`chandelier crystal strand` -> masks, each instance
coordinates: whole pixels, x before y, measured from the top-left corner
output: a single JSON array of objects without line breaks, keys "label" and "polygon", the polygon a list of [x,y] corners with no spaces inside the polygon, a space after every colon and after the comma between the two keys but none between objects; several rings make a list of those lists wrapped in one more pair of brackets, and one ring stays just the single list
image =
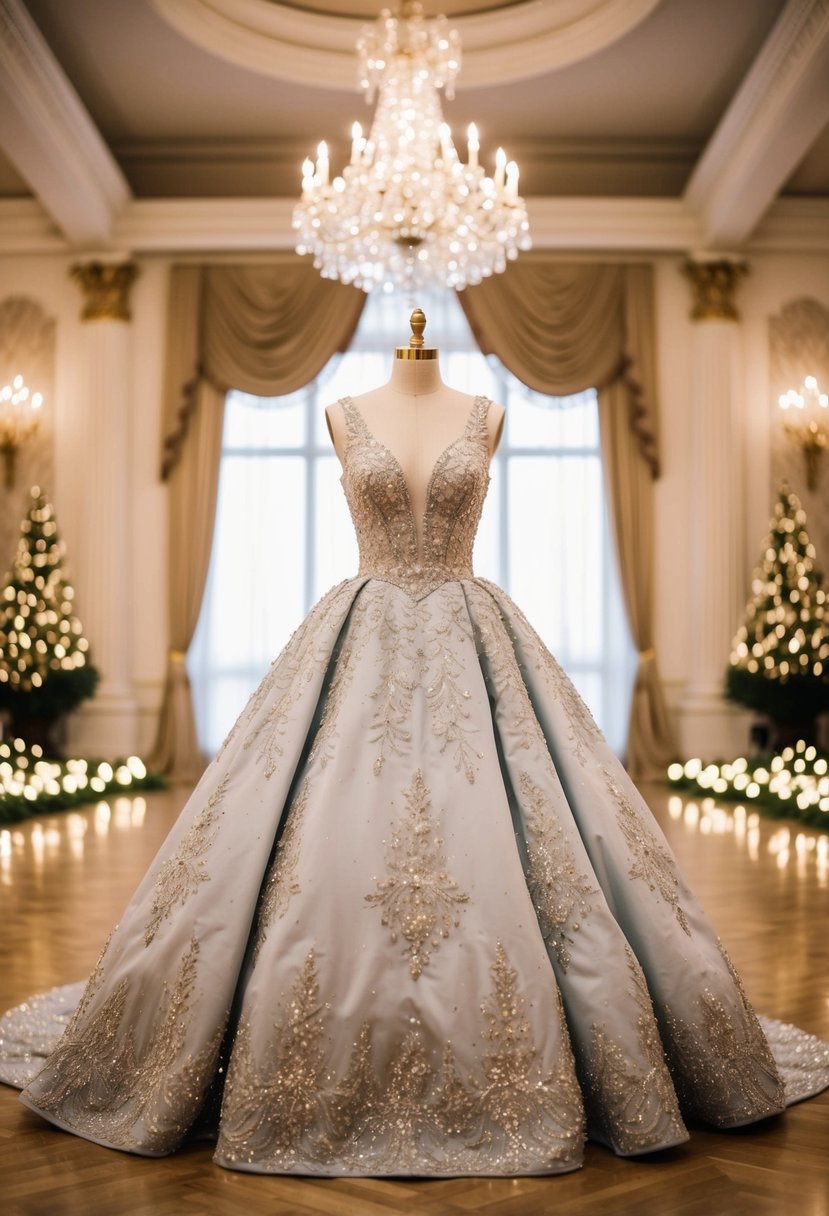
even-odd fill
[{"label": "chandelier crystal strand", "polygon": [[302,175],[302,197],[293,214],[297,252],[311,255],[322,276],[353,284],[365,291],[403,287],[410,290],[434,285],[459,289],[500,271],[531,244],[525,204],[518,192],[518,167],[498,148],[492,178],[479,165],[479,138],[475,123],[469,126],[466,164],[461,161],[442,113],[439,91],[442,87],[450,99],[461,61],[460,41],[443,16],[425,21],[421,4],[405,3],[396,16],[384,10],[377,22],[365,28],[358,43],[360,82],[370,102],[377,95],[377,109],[367,138],[357,122],[352,128],[351,156],[341,175],[331,180],[327,144],[319,144],[316,162],[305,160]]}]

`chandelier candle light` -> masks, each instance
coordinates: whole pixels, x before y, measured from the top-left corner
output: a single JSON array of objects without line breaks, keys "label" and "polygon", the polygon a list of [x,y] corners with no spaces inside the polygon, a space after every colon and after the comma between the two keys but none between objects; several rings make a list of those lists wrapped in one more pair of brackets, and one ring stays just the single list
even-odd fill
[{"label": "chandelier candle light", "polygon": [[803,452],[806,465],[806,478],[809,491],[815,491],[818,481],[819,461],[829,441],[829,396],[820,390],[816,377],[807,376],[799,392],[792,388],[778,398],[779,407],[797,421],[786,421],[785,427],[787,434],[799,444]]},{"label": "chandelier candle light", "polygon": [[5,487],[10,490],[13,486],[16,454],[21,445],[33,437],[39,427],[40,417],[39,412],[43,402],[42,394],[38,392],[31,393],[21,375],[16,375],[9,384],[4,385],[0,391],[0,449],[5,463]]},{"label": "chandelier candle light", "polygon": [[302,171],[302,196],[293,213],[297,252],[311,255],[322,276],[353,284],[367,292],[374,289],[417,288],[434,285],[459,289],[505,270],[507,262],[531,246],[525,202],[518,194],[518,167],[498,148],[493,176],[487,176],[479,162],[480,144],[476,124],[468,125],[466,164],[461,161],[442,113],[439,89],[451,100],[461,61],[460,39],[443,16],[425,20],[421,3],[404,2],[396,15],[384,9],[376,23],[365,27],[357,44],[361,86],[370,105],[377,94],[377,109],[367,137],[358,122],[353,123],[350,163],[331,181],[327,143],[319,143],[316,162],[306,158]]}]

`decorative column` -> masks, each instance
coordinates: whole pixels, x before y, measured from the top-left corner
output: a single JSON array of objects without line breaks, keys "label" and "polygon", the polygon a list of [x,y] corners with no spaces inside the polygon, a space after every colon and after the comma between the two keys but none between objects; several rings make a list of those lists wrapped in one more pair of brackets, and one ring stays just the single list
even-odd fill
[{"label": "decorative column", "polygon": [[137,739],[137,712],[132,671],[133,593],[129,547],[130,543],[131,494],[129,429],[132,364],[129,295],[138,270],[132,262],[108,263],[93,261],[73,266],[71,273],[83,292],[81,377],[78,426],[82,431],[79,447],[83,454],[82,487],[79,504],[79,528],[84,550],[75,557],[78,601],[93,660],[101,675],[95,698],[80,709],[70,722],[68,747],[74,752],[109,757],[134,753]]},{"label": "decorative column", "polygon": [[724,680],[729,658],[731,640],[739,624],[745,593],[742,545],[742,453],[737,431],[741,385],[739,314],[735,304],[736,288],[748,269],[745,263],[721,258],[716,260],[690,260],[683,268],[693,290],[691,317],[695,323],[691,345],[690,438],[690,677],[680,705],[682,752],[710,759],[746,750],[746,715],[724,699]]}]

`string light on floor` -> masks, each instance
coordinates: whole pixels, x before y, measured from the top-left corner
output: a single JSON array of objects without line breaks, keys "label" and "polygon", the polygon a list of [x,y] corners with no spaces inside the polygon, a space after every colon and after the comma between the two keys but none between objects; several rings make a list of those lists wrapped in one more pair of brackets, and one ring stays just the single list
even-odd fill
[{"label": "string light on floor", "polygon": [[724,799],[748,800],[772,815],[790,815],[814,826],[829,828],[829,758],[801,740],[795,746],[784,749],[780,754],[751,761],[744,756],[727,763],[704,763],[698,758],[670,765],[667,777],[672,785],[692,793],[712,794]]},{"label": "string light on floor", "polygon": [[35,814],[47,813],[94,800],[104,794],[127,792],[144,788],[159,788],[163,783],[156,774],[149,773],[143,761],[137,756],[131,756],[114,765],[106,761],[90,761],[83,759],[54,760],[45,758],[42,750],[37,744],[28,749],[22,738],[0,743],[0,822],[15,822]]}]

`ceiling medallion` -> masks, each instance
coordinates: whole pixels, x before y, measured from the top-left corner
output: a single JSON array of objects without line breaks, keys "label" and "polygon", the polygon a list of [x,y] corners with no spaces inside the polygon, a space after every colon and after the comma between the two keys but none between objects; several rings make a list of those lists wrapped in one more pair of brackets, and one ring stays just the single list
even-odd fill
[{"label": "ceiling medallion", "polygon": [[357,44],[361,85],[370,104],[377,95],[377,109],[367,138],[356,121],[352,128],[351,158],[341,175],[331,179],[327,143],[320,142],[315,163],[308,158],[303,164],[301,200],[293,210],[297,253],[311,255],[322,276],[370,290],[416,289],[429,285],[460,290],[506,268],[531,243],[525,203],[518,193],[518,167],[498,148],[493,176],[487,176],[479,161],[479,138],[474,122],[468,128],[466,164],[460,160],[441,110],[440,88],[451,100],[461,61],[460,38],[443,16],[426,20],[421,3],[405,0],[395,15],[384,9],[376,23],[364,27]]}]

